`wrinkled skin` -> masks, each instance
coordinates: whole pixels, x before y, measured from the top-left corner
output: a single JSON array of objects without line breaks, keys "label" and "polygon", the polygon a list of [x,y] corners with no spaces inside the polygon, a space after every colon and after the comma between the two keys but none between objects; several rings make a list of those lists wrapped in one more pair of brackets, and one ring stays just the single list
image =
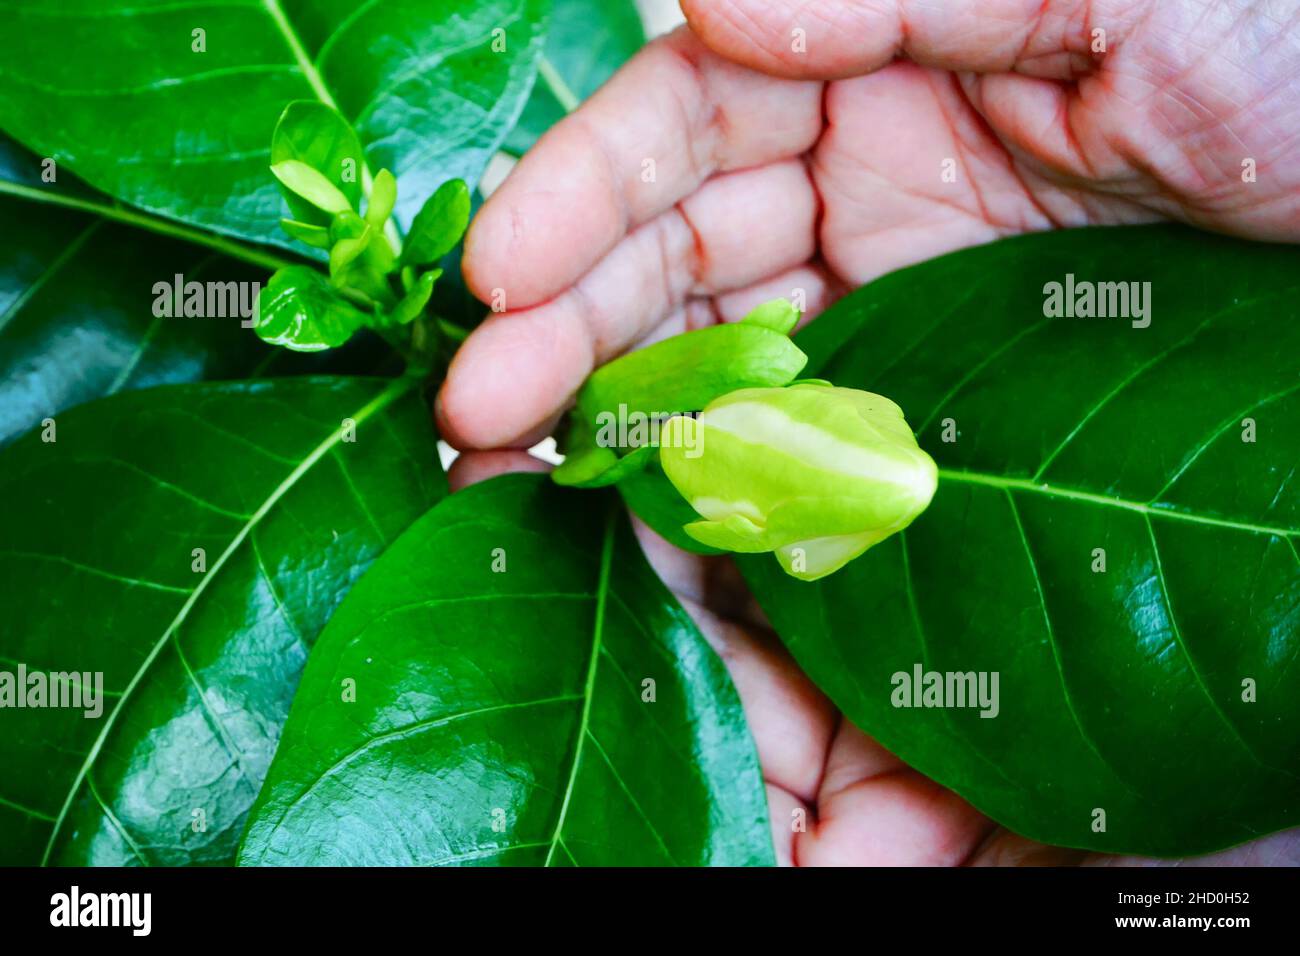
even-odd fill
[{"label": "wrinkled skin", "polygon": [[[1300,241],[1300,167],[1286,159],[1300,146],[1300,0],[683,0],[689,26],[652,43],[587,104],[548,134],[483,208],[467,239],[466,278],[484,302],[501,289],[508,311],[491,317],[461,348],[438,401],[443,436],[467,453],[452,468],[458,487],[503,471],[545,468],[521,451],[545,435],[593,367],[641,343],[717,321],[734,321],[759,302],[803,289],[812,317],[846,290],[891,270],[961,247],[1035,229],[1176,219],[1211,229],[1277,241]],[[1133,862],[1037,845],[1001,829],[953,794],[907,767],[842,718],[782,651],[729,563],[685,555],[640,529],[647,554],[727,662],[745,705],[766,777],[779,857],[802,865]],[[1200,861],[1224,863],[1300,863],[1300,831],[1288,831]],[[800,807],[808,814],[806,832],[794,832],[790,821]],[[1092,52],[1095,28],[1106,30],[1106,54]],[[1246,158],[1255,160],[1256,182],[1242,181]],[[951,159],[956,182],[942,182],[943,161]]]}]

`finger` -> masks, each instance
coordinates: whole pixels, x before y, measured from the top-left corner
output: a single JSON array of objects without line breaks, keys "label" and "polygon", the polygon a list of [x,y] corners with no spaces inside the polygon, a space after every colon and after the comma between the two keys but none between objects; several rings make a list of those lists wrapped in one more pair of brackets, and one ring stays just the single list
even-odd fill
[{"label": "finger", "polygon": [[818,823],[796,837],[795,856],[800,865],[862,865],[949,866],[962,864],[979,845],[994,824],[955,794],[911,769],[845,720],[828,752],[825,774],[816,800]]},{"label": "finger", "polygon": [[799,267],[781,275],[717,297],[716,302],[717,310],[723,320],[729,322],[739,321],[757,306],[777,298],[786,298],[796,304],[804,313],[797,328],[801,328],[828,308],[849,290],[844,283],[820,262],[814,262]]},{"label": "finger", "polygon": [[[989,127],[951,74],[898,62],[871,75],[834,84],[826,96],[827,132],[814,152],[810,166],[825,209],[820,235],[828,267],[852,285],[862,284],[882,274],[960,248],[1027,231],[1079,225],[1149,220],[1153,216],[1126,199],[1092,194],[1063,182],[1049,182],[1026,168]],[[893,134],[883,138],[872,131],[888,127]]]},{"label": "finger", "polygon": [[686,29],[652,42],[579,110],[556,126],[524,158],[478,214],[466,240],[464,272],[471,290],[486,303],[501,289],[508,309],[530,308],[556,295],[589,270],[632,229],[667,211],[718,172],[758,166],[804,153],[818,137],[821,118],[821,84],[779,80],[756,74],[710,52]]},{"label": "finger", "polygon": [[716,177],[684,202],[634,231],[566,293],[536,308],[491,316],[457,351],[440,396],[439,427],[446,440],[458,448],[488,448],[514,444],[517,437],[563,408],[594,367],[627,349],[691,297],[704,296],[746,287],[765,277],[784,272],[807,260],[814,250],[818,203],[803,162],[792,160]]},{"label": "finger", "polygon": [[524,451],[512,450],[463,452],[452,464],[448,472],[448,481],[453,492],[503,474],[522,472],[544,473],[550,470],[551,466]]},{"label": "finger", "polygon": [[1084,863],[1091,856],[1085,851],[1047,845],[1030,840],[1002,828],[997,828],[971,856],[966,865],[983,867],[994,866],[1072,866]]},{"label": "finger", "polygon": [[795,836],[806,828],[813,815],[806,803],[782,788],[768,782],[766,789],[777,866],[797,866],[795,855]]},{"label": "finger", "polygon": [[1106,29],[1113,48],[1138,12],[1138,3],[1118,1],[1101,5],[1089,0],[945,0],[936,4],[899,1],[825,0],[814,4],[801,0],[683,0],[682,7],[693,30],[714,50],[756,70],[791,78],[840,79],[872,72],[900,56],[941,69],[989,72],[1013,70],[1056,79],[1069,79],[1090,70],[1095,63],[1092,30]]},{"label": "finger", "polygon": [[772,627],[733,560],[722,557],[710,557],[688,553],[668,542],[633,514],[633,526],[646,557],[664,584],[680,599],[689,599],[708,608],[714,614],[739,625],[753,634],[763,636],[768,644],[780,645]]},{"label": "finger", "polygon": [[820,263],[812,262],[798,267],[773,278],[766,279],[747,287],[713,297],[689,299],[636,343],[635,347],[640,348],[676,335],[725,322],[738,322],[759,305],[777,298],[787,298],[804,311],[796,328],[802,328],[842,296],[847,290],[843,283]]},{"label": "finger", "polygon": [[[1086,83],[1076,87],[1037,78],[1012,74],[961,76],[961,86],[972,105],[996,131],[1012,156],[1020,160],[1020,169],[1042,169],[1051,177],[1051,185],[1085,187],[1110,194],[1118,206],[1126,198],[1152,206],[1163,197],[1166,213],[1176,212],[1172,196],[1166,196],[1134,159],[1133,137],[1116,128],[1126,125],[1113,123],[1113,103],[1091,95]],[[1093,222],[1108,221],[1102,205],[1092,211]],[[1135,205],[1123,219],[1137,218],[1143,212]]]}]

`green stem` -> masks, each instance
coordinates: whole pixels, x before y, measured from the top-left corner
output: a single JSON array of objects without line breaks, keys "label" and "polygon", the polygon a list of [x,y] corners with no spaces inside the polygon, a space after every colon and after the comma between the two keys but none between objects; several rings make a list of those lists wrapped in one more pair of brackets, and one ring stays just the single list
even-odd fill
[{"label": "green stem", "polygon": [[178,239],[207,247],[230,257],[273,271],[299,262],[212,234],[118,205],[60,194],[53,191],[0,180],[0,195],[7,195],[90,213],[111,221],[119,222],[163,236]]},{"label": "green stem", "polygon": [[469,331],[441,317],[436,317],[435,322],[440,332],[445,336],[458,344],[464,342],[468,337]]}]

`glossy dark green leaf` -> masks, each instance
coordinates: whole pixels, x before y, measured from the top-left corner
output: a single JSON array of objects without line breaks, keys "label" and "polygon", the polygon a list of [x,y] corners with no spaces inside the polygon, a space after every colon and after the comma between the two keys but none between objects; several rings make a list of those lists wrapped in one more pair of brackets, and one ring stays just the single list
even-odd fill
[{"label": "glossy dark green leaf", "polygon": [[[1175,855],[1213,850],[1300,822],[1300,484],[1300,252],[1290,247],[1250,244],[1171,227],[1038,234],[962,252],[884,277],[844,300],[798,337],[814,372],[841,385],[875,390],[899,402],[942,471],[934,504],[910,528],[824,580],[810,585],[787,578],[767,555],[743,561],[756,594],[800,664],[852,720],[912,766],[953,789],[1007,827],[1049,843],[1100,850]],[[997,717],[981,717],[978,708],[895,707],[891,696],[918,664],[927,672],[1000,674]],[[1046,317],[1045,286],[1075,282],[1150,282],[1150,319]]]},{"label": "glossy dark green leaf", "polygon": [[436,187],[452,177],[474,182],[516,121],[531,89],[548,5],[546,0],[383,0],[359,5],[353,0],[270,0],[213,5],[143,4],[135,0],[65,0],[57,4],[21,4],[8,7],[0,37],[0,126],[43,156],[56,157],[97,188],[140,208],[231,235],[288,246],[293,242],[278,229],[284,203],[268,170],[271,133],[287,103],[311,99],[336,107],[360,136],[372,172],[387,166],[401,183],[397,217],[405,225]]},{"label": "glossy dark green leaf", "polygon": [[[75,709],[0,709],[0,862],[110,865],[228,863],[269,762],[309,647],[350,585],[388,544],[445,492],[424,405],[412,380],[322,379],[173,386],[116,396],[58,415],[53,443],[32,432],[0,454],[0,497],[10,508],[0,526],[0,572],[6,582],[0,624],[0,670],[103,672],[103,715],[89,719]],[[195,548],[203,548],[206,571],[195,572]]]},{"label": "glossy dark green leaf", "polygon": [[521,156],[550,127],[589,96],[645,43],[645,33],[634,0],[552,0],[552,11],[537,83],[518,124],[506,141],[505,149]]},{"label": "glossy dark green leaf", "polygon": [[418,522],[387,551],[334,615],[312,655],[262,795],[254,809],[239,858],[242,864],[569,865],[769,864],[773,857],[762,779],[737,697],[723,665],[644,561],[633,535],[610,497],[558,489],[542,476],[506,476],[453,495]]}]

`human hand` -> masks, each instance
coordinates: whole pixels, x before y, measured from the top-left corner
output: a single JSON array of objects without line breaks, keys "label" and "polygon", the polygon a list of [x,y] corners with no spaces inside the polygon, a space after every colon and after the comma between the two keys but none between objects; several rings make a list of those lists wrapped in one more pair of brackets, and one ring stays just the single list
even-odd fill
[{"label": "human hand", "polygon": [[[1300,84],[1300,3],[1256,5],[1241,0],[949,0],[934,4],[896,0],[686,0],[691,26],[652,43],[584,106],[544,137],[479,213],[466,242],[465,273],[471,288],[484,302],[503,299],[508,312],[491,316],[458,353],[440,397],[443,436],[460,448],[523,447],[541,435],[593,368],[645,339],[740,316],[755,303],[802,288],[812,315],[847,287],[949,250],[1028,230],[1173,218],[1264,239],[1300,239],[1300,168],[1282,161],[1300,137],[1295,101]],[[1092,30],[1105,29],[1107,53],[1091,55]],[[806,30],[806,54],[790,51],[794,29]],[[1256,163],[1257,182],[1242,182],[1245,159]],[[947,159],[953,160],[956,182],[941,181]]]},{"label": "human hand", "polygon": [[[812,316],[848,287],[942,252],[1025,230],[1170,218],[1265,239],[1300,239],[1300,176],[1278,162],[1300,133],[1291,112],[1300,75],[1300,41],[1256,5],[1199,1],[952,0],[943,4],[713,0],[684,4],[692,26],[653,43],[588,103],[549,133],[484,207],[467,240],[465,276],[485,302],[503,295],[509,311],[490,317],[458,353],[438,403],[441,433],[461,449],[524,448],[544,436],[592,368],[640,343],[713,322],[737,320],[756,303],[802,289]],[[677,553],[642,529],[646,552],[728,664],[744,702],[763,764],[780,856],[802,863],[1084,862],[1103,858],[1036,845],[999,829],[958,798],[905,766],[839,717],[766,631],[729,563]],[[467,453],[452,470],[456,485],[502,470],[542,467],[518,451]],[[1300,838],[1292,831],[1216,856],[1219,862],[1300,861]],[[1092,55],[1093,28],[1106,30],[1107,53]],[[794,29],[806,30],[806,54],[790,49]],[[1257,182],[1242,180],[1245,159],[1256,162]],[[955,183],[941,178],[945,159],[954,160]],[[801,809],[807,831],[791,827]]]}]

